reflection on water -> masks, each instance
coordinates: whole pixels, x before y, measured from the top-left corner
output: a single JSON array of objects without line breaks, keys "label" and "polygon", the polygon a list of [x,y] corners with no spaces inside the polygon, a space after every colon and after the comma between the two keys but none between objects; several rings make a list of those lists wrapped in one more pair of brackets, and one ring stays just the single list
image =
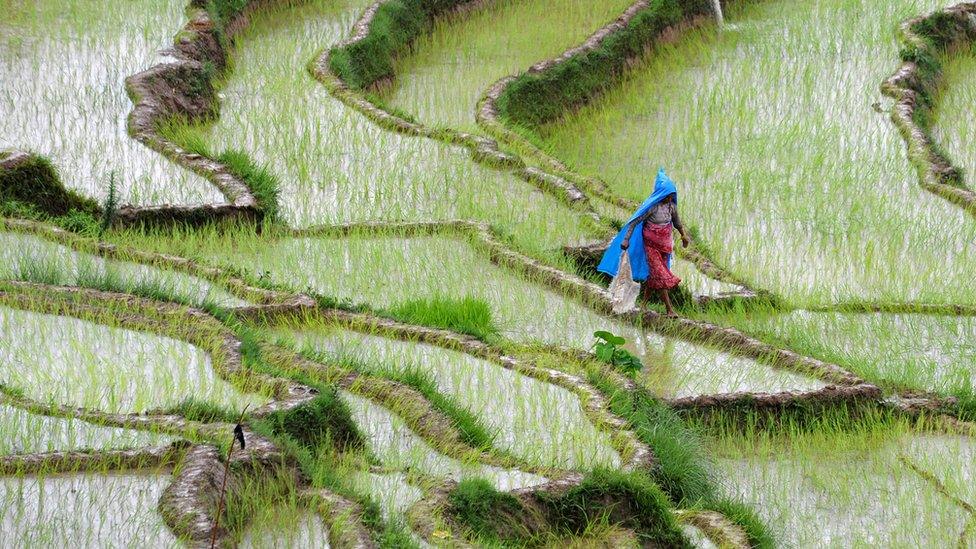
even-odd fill
[{"label": "reflection on water", "polygon": [[38,477],[0,477],[0,527],[3,548],[72,547],[166,548],[179,546],[156,510],[158,499],[169,482],[169,476],[128,473],[116,474],[87,474]]}]

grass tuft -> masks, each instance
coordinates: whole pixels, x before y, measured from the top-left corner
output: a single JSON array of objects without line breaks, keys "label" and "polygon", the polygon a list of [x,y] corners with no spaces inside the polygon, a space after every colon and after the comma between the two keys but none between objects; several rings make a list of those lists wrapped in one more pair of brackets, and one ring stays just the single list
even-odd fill
[{"label": "grass tuft", "polygon": [[197,421],[205,423],[220,422],[236,423],[240,417],[236,412],[208,401],[202,400],[192,397],[188,397],[173,406],[161,411],[162,414],[171,415],[179,415],[191,421]]},{"label": "grass tuft", "polygon": [[[49,159],[35,154],[31,154],[26,158],[12,166],[0,167],[0,216],[24,218],[51,222],[71,231],[87,235],[98,235],[100,208],[96,202],[65,187],[56,168]],[[0,152],[0,161],[6,157]]]},{"label": "grass tuft", "polygon": [[388,314],[394,318],[407,323],[446,329],[474,336],[483,340],[489,340],[498,337],[499,330],[494,321],[491,309],[488,304],[481,300],[469,297],[460,298],[442,297],[408,300],[392,308]]},{"label": "grass tuft", "polygon": [[627,473],[606,469],[596,469],[584,478],[580,484],[557,496],[545,499],[555,525],[573,532],[584,532],[589,524],[607,519],[612,524],[618,524],[634,529],[638,537],[644,542],[671,547],[690,547],[672,513],[668,498],[651,478],[640,472]]},{"label": "grass tuft", "polygon": [[289,410],[275,412],[264,418],[275,434],[287,435],[306,448],[312,449],[333,444],[339,447],[363,447],[364,438],[351,418],[348,408],[334,389],[321,393],[313,399]]},{"label": "grass tuft", "polygon": [[449,504],[447,511],[462,524],[469,528],[476,536],[489,543],[496,543],[506,541],[511,542],[523,537],[523,533],[518,531],[518,524],[512,519],[525,510],[516,497],[497,491],[486,479],[463,479],[448,497]]},{"label": "grass tuft", "polygon": [[229,170],[249,187],[262,211],[264,212],[265,220],[273,221],[279,217],[279,193],[280,186],[276,176],[271,173],[266,165],[257,165],[245,151],[231,149],[221,153],[216,160],[226,165]]}]

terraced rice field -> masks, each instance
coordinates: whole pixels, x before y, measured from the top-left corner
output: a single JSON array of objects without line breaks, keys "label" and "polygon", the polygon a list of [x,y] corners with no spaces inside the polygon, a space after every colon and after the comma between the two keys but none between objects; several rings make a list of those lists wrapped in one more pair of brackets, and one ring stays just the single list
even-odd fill
[{"label": "terraced rice field", "polygon": [[[598,101],[543,131],[554,153],[582,170],[603,177],[617,193],[637,201],[646,196],[658,165],[665,165],[680,184],[687,222],[694,225],[720,262],[758,287],[769,288],[799,306],[863,300],[974,304],[970,275],[976,222],[962,210],[921,189],[905,155],[903,141],[885,113],[873,110],[889,108],[878,87],[897,65],[894,30],[901,21],[945,4],[937,1],[864,2],[839,0],[804,4],[781,2],[744,2],[728,13],[729,27],[719,32],[714,26],[692,31],[672,44],[661,46],[620,86]],[[777,86],[756,86],[772,80]]]},{"label": "terraced rice field", "polygon": [[[728,473],[732,482],[729,489],[754,502],[771,524],[777,524],[784,543],[793,546],[946,546],[969,541],[962,535],[971,517],[952,497],[971,500],[972,454],[969,441],[930,435],[877,433],[852,433],[823,439],[819,436],[800,436],[790,440],[744,441],[741,447],[720,455],[716,466]],[[941,471],[945,476],[933,482],[919,475],[913,466]],[[852,505],[861,506],[861,513],[849,513]],[[941,492],[936,482],[943,482],[947,493]]]},{"label": "terraced rice field", "polygon": [[476,8],[439,21],[428,35],[419,39],[412,52],[397,66],[398,77],[382,95],[391,106],[416,115],[420,120],[436,125],[476,131],[475,117],[476,107],[483,93],[498,79],[523,70],[537,62],[557,55],[581,42],[591,33],[615,18],[627,8],[631,2],[616,0],[596,4],[577,0],[551,0],[530,2],[512,1],[487,2]]},{"label": "terraced rice field", "polygon": [[[58,475],[24,478],[4,477],[2,481],[3,525],[5,544],[12,547],[50,546],[69,540],[83,546],[101,546],[116,545],[123,539],[126,547],[147,544],[156,547],[178,547],[178,542],[155,511],[154,504],[167,484],[166,475],[113,474],[109,475]],[[79,508],[87,511],[83,515],[78,513]]]},{"label": "terraced rice field", "polygon": [[[470,219],[500,224],[521,243],[533,250],[586,240],[588,233],[581,216],[535,190],[528,184],[468,160],[466,151],[431,140],[405,137],[383,130],[333,97],[305,69],[321,51],[343,38],[368,1],[328,2],[316,0],[288,10],[277,9],[255,17],[234,54],[235,70],[221,90],[222,116],[211,125],[175,130],[185,143],[216,152],[241,148],[272,170],[280,179],[281,209],[289,225],[298,227],[356,222]],[[525,206],[508,209],[509,200]]]},{"label": "terraced rice field", "polygon": [[972,182],[976,171],[976,162],[972,132],[967,129],[972,125],[974,113],[971,108],[973,97],[973,69],[976,64],[976,51],[964,51],[959,54],[950,56],[945,62],[945,88],[939,100],[934,114],[933,131],[936,143],[943,147],[955,165],[962,170],[965,182]]},{"label": "terraced rice field", "polygon": [[[25,547],[913,547],[976,547],[974,285],[976,193],[971,192],[973,45],[976,40],[976,4],[917,0],[721,1],[417,0],[121,2],[0,0],[0,357],[0,547]],[[654,297],[619,315],[594,260],[647,194],[659,165],[678,183],[680,214],[693,240],[674,257],[676,318]]]},{"label": "terraced rice field", "polygon": [[158,60],[157,52],[170,45],[184,21],[182,0],[122,2],[97,2],[89,0],[71,0],[67,2],[27,2],[7,0],[2,4],[5,16],[0,24],[0,103],[4,115],[0,121],[0,147],[29,149],[49,157],[57,166],[67,186],[100,200],[107,195],[109,182],[114,172],[122,204],[211,203],[223,198],[209,182],[176,165],[130,138],[127,132],[127,116],[132,107],[124,85],[125,78],[149,67]]}]

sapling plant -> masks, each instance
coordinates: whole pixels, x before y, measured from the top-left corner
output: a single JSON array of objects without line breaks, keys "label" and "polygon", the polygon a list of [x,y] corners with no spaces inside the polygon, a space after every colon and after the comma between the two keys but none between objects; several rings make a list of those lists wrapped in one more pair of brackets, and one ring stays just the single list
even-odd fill
[{"label": "sapling plant", "polygon": [[607,331],[596,331],[593,335],[597,340],[591,348],[598,359],[617,368],[632,377],[636,377],[637,373],[644,367],[640,359],[622,347],[626,343],[626,339]]},{"label": "sapling plant", "polygon": [[98,235],[100,239],[111,226],[116,216],[118,207],[118,191],[116,181],[116,174],[113,170],[110,175],[108,190],[105,199],[102,204],[102,216],[100,222]]}]

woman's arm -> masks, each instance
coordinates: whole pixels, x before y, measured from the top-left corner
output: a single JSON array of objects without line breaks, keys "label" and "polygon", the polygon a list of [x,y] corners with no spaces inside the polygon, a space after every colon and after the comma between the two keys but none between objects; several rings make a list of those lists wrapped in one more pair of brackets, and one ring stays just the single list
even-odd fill
[{"label": "woman's arm", "polygon": [[621,249],[626,251],[629,247],[629,243],[633,232],[636,226],[641,220],[640,218],[634,220],[628,224],[626,233],[621,243]]},{"label": "woman's arm", "polygon": [[649,218],[653,211],[653,209],[651,209],[642,216],[634,220],[627,225],[627,231],[623,240],[621,243],[621,248],[626,251],[629,247],[629,243],[634,230],[636,226],[640,223],[645,222]]},{"label": "woman's arm", "polygon": [[678,214],[677,205],[672,202],[672,209],[671,214],[673,227],[678,231],[681,236],[682,242],[683,247],[688,247],[690,243],[690,239],[685,232],[684,227],[682,223]]}]

